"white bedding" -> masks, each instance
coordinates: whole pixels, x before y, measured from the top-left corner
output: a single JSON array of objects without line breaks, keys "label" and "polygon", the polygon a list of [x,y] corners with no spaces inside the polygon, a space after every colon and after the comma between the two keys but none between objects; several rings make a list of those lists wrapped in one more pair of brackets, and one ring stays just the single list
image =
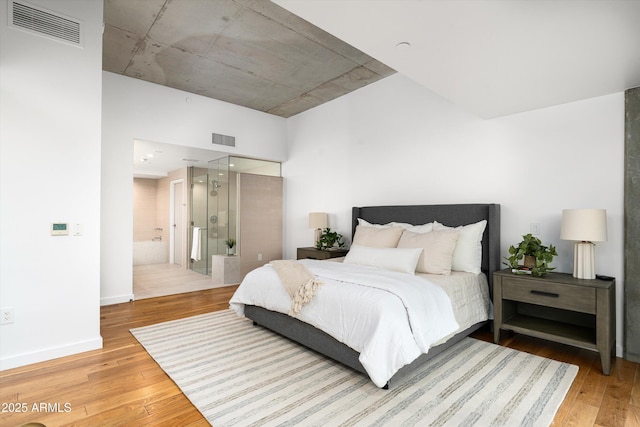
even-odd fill
[{"label": "white bedding", "polygon": [[[465,289],[470,287],[463,282],[480,277],[474,274],[462,273],[451,276],[448,281],[426,275],[416,276],[370,267],[312,260],[299,260],[316,276],[324,282],[311,302],[303,308],[297,318],[322,330],[360,353],[360,361],[374,383],[381,388],[403,366],[410,363],[435,344],[474,323],[488,319],[488,291],[484,309],[467,309],[478,296],[467,296]],[[260,306],[273,311],[288,313],[291,303],[290,297],[282,286],[274,269],[268,265],[249,272],[230,301],[230,307],[242,316],[245,304]],[[480,317],[476,312],[485,312]],[[442,282],[434,286],[433,281]]]},{"label": "white bedding", "polygon": [[438,341],[434,345],[442,343],[456,333],[464,330],[479,322],[493,318],[493,308],[489,293],[488,281],[484,273],[478,274],[466,272],[452,271],[450,276],[427,274],[417,274],[445,290],[451,301],[456,320],[459,325],[459,329],[452,334]]}]

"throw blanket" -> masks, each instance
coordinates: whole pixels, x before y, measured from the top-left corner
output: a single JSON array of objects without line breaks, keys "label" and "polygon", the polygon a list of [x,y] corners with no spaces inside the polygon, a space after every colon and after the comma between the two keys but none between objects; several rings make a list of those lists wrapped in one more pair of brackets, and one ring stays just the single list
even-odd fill
[{"label": "throw blanket", "polygon": [[289,315],[295,317],[305,305],[311,301],[315,295],[318,287],[324,283],[316,279],[307,267],[295,261],[287,260],[270,261],[270,263],[277,273],[285,289],[291,298],[292,302]]}]

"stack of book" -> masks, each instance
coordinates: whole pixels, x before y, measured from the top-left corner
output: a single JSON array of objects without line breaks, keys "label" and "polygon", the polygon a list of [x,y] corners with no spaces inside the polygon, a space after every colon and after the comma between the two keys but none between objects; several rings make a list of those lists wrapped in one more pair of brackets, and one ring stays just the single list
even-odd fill
[{"label": "stack of book", "polygon": [[524,266],[522,265],[521,265],[517,267],[519,268],[512,268],[512,273],[517,274],[532,274],[532,269]]}]

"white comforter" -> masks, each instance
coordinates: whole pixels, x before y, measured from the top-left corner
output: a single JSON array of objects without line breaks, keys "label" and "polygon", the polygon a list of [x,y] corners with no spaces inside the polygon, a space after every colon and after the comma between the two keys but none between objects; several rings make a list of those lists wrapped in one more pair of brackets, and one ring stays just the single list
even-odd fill
[{"label": "white comforter", "polygon": [[[422,353],[426,353],[432,344],[457,330],[458,326],[452,308],[451,301],[444,290],[423,278],[382,269],[346,264],[312,260],[299,260],[316,276],[324,282],[311,302],[303,308],[297,318],[322,330],[360,353],[360,361],[374,383],[381,388],[403,366],[412,362]],[[268,264],[249,273],[230,301],[230,307],[240,315],[244,315],[244,305],[254,305],[285,314],[289,312],[291,301],[273,268]]]}]

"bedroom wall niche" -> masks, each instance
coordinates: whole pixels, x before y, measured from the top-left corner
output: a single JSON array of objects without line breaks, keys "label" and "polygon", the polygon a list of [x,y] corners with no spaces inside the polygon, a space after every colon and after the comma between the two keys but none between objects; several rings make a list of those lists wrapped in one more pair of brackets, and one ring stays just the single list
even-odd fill
[{"label": "bedroom wall niche", "polygon": [[[189,238],[189,268],[196,272],[211,276],[218,263],[211,262],[213,256],[231,256],[238,257],[241,278],[257,264],[261,265],[270,260],[282,257],[282,189],[281,166],[279,162],[268,161],[231,156],[210,161],[207,168],[190,168],[190,223],[188,232]],[[237,244],[229,251],[226,243],[228,239],[234,239]]]}]

